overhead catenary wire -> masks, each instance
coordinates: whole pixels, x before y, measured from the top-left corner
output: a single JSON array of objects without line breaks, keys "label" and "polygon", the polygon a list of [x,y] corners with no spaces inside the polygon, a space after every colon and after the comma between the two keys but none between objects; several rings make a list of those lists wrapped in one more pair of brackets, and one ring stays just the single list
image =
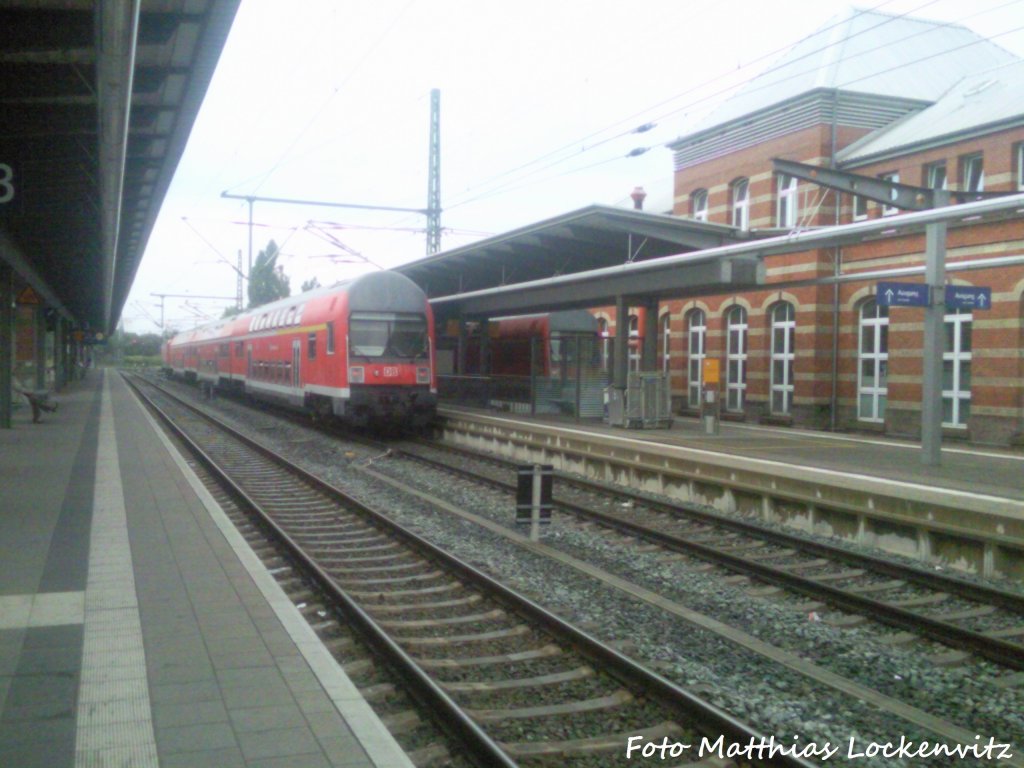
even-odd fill
[{"label": "overhead catenary wire", "polygon": [[[980,38],[954,48],[915,59],[885,69],[881,69],[853,80],[837,84],[837,88],[847,87],[864,80],[883,75],[901,68],[923,62],[953,51],[981,44],[1020,31],[1024,26],[1005,30],[986,38]],[[509,192],[517,191],[527,186],[557,178],[557,176],[549,176],[526,183],[522,183],[523,177],[511,181],[494,189],[490,189],[475,196],[461,200],[445,208],[449,210]],[[730,91],[730,87],[702,97],[670,111],[653,116],[648,122],[661,123],[678,113],[690,110]],[[899,15],[895,15],[876,25],[846,37],[840,42],[845,42],[853,37],[873,30],[882,25],[903,17],[934,3],[939,0],[929,0],[927,2]],[[763,88],[776,87],[779,83],[802,77],[815,70],[812,68],[799,71],[781,80],[774,80],[764,85],[748,88],[745,93],[755,93]],[[789,60],[779,67],[773,67],[761,73],[762,76],[774,72],[783,67],[789,68],[795,62],[808,58],[834,44],[834,40],[827,45],[813,50],[794,60]],[[887,46],[897,45],[915,37],[933,32],[936,28],[932,26],[891,42]],[[572,156],[560,158],[545,165],[538,172],[579,157],[582,151]],[[823,28],[793,44],[782,49],[786,51],[836,25]],[[1012,0],[993,9],[988,9],[978,13],[984,13],[1021,3],[1023,0]],[[951,26],[979,14],[975,13],[960,18],[957,22],[947,22],[941,26]],[[649,114],[649,109],[633,115],[631,119],[641,119]],[[613,160],[618,160],[630,157],[627,153],[597,164],[602,165]],[[689,93],[700,90],[704,85],[697,85],[684,93]],[[670,103],[679,96],[660,102],[659,106]],[[536,161],[518,166],[523,169]],[[618,137],[628,135],[631,131],[616,135]],[[865,55],[871,52],[866,52],[855,56]],[[598,131],[590,136],[600,135]],[[861,11],[857,13],[865,13],[868,11]],[[548,157],[555,153],[548,153]]]}]

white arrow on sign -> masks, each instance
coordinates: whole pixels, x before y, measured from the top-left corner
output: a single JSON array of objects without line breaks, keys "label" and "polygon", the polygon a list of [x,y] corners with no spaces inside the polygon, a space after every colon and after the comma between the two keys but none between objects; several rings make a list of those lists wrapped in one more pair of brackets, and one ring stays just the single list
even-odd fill
[{"label": "white arrow on sign", "polygon": [[891,289],[887,289],[885,293],[887,301],[887,302],[891,304],[894,295],[894,291]]}]

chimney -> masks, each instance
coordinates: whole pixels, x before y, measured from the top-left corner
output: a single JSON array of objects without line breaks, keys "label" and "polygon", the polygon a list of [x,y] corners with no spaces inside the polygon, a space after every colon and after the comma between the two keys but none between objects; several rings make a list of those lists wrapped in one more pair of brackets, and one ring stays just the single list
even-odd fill
[{"label": "chimney", "polygon": [[643,202],[647,195],[643,188],[639,186],[634,188],[633,192],[630,194],[633,201],[635,210],[643,210]]}]

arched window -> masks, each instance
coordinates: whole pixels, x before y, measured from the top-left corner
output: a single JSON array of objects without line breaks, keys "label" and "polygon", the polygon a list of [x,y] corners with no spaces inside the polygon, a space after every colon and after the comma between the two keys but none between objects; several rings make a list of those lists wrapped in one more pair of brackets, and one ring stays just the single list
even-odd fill
[{"label": "arched window", "polygon": [[863,304],[860,312],[858,366],[858,419],[866,421],[880,422],[884,420],[887,396],[888,338],[888,307],[878,305],[876,301],[870,300]]},{"label": "arched window", "polygon": [[749,229],[749,180],[745,178],[735,180],[731,186],[732,220],[732,225],[743,230]]},{"label": "arched window", "polygon": [[972,333],[972,313],[967,310],[958,309],[945,313],[945,347],[943,357],[942,393],[943,401],[943,426],[952,427],[966,427],[970,413],[971,387]]},{"label": "arched window", "polygon": [[691,195],[691,216],[694,220],[708,222],[708,193],[706,189],[700,189],[694,191]]},{"label": "arched window", "polygon": [[701,309],[691,311],[687,317],[688,361],[688,403],[690,408],[699,408],[700,402],[702,379],[702,366],[705,354],[706,321],[705,314]]},{"label": "arched window", "polygon": [[729,311],[726,318],[727,346],[726,409],[730,411],[743,411],[745,402],[747,367],[748,323],[746,310],[740,306],[734,306]]},{"label": "arched window", "polygon": [[662,369],[663,375],[669,375],[670,371],[670,359],[671,355],[670,348],[670,313],[667,312],[661,316],[660,322]]},{"label": "arched window", "polygon": [[791,304],[785,302],[775,305],[771,312],[771,391],[770,412],[775,415],[789,415],[791,410],[794,386],[793,372],[795,353],[794,345],[795,337],[795,311]]}]

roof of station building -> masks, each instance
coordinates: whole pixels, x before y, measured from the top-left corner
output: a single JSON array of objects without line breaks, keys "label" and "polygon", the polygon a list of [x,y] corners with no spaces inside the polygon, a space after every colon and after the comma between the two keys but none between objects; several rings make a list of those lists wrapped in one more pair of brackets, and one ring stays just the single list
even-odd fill
[{"label": "roof of station building", "polygon": [[[814,94],[831,99],[834,92],[841,92],[856,109],[853,125],[866,120],[865,99],[879,102],[895,112],[884,117],[887,123],[940,99],[952,86],[966,76],[1016,61],[1016,56],[962,25],[851,8],[802,40],[759,75],[754,77],[689,131],[668,145],[675,150],[705,141],[709,135],[751,122],[769,122],[774,119],[793,121],[790,106]],[[868,121],[863,127],[877,128]]]},{"label": "roof of station building", "polygon": [[847,167],[880,160],[892,155],[943,144],[953,140],[961,141],[973,135],[1024,125],[1024,60],[1017,61],[964,78],[950,89],[934,104],[886,128],[873,133],[837,153],[837,160]]}]

